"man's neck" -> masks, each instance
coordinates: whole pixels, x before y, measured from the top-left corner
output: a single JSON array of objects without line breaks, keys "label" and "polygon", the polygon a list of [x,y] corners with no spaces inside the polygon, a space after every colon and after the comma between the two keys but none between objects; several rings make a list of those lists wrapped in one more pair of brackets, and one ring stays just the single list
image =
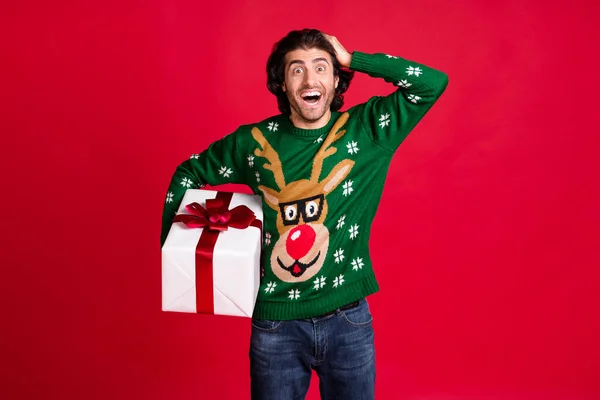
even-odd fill
[{"label": "man's neck", "polygon": [[327,125],[331,118],[332,114],[329,109],[321,118],[315,121],[308,121],[304,119],[294,112],[292,112],[289,118],[292,123],[296,128],[310,130],[315,129],[319,129]]}]

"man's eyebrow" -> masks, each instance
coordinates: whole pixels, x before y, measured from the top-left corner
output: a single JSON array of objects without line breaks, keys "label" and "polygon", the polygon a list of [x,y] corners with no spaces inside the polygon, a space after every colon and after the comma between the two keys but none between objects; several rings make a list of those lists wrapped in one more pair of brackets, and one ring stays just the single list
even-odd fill
[{"label": "man's eyebrow", "polygon": [[[324,62],[328,64],[329,64],[328,60],[326,58],[322,57],[319,57],[312,60],[313,65],[314,64],[320,62]],[[305,62],[301,60],[292,60],[291,62],[290,60],[289,66],[291,66],[294,64],[298,64],[305,65]]]},{"label": "man's eyebrow", "polygon": [[316,58],[312,60],[312,63],[325,62],[326,64],[330,64],[329,63],[327,59],[323,57],[318,57],[320,58]]}]

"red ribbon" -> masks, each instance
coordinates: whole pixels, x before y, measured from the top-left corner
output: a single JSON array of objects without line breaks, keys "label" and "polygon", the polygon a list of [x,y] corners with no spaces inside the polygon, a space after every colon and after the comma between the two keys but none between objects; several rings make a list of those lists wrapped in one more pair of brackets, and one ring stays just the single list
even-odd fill
[{"label": "red ribbon", "polygon": [[195,254],[196,312],[214,314],[213,269],[214,248],[220,233],[229,229],[227,228],[245,229],[251,226],[261,229],[261,241],[262,239],[262,223],[256,217],[252,210],[244,205],[238,206],[230,210],[228,208],[234,193],[224,192],[217,192],[216,199],[206,199],[206,209],[196,202],[186,205],[186,210],[191,214],[179,214],[175,216],[174,222],[182,222],[191,228],[204,228],[197,245]]}]

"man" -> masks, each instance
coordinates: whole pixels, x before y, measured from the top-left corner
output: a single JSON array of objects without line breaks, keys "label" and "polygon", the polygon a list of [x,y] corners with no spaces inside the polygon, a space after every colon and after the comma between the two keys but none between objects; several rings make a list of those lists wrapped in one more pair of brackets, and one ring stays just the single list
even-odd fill
[{"label": "man", "polygon": [[[268,89],[277,96],[280,114],[260,122],[242,126],[178,166],[169,187],[164,212],[161,239],[163,243],[186,189],[210,184],[243,183],[262,196],[264,213],[263,275],[252,322],[250,351],[252,399],[302,399],[306,394],[313,369],[318,373],[322,399],[374,399],[375,357],[372,318],[366,297],[379,289],[371,264],[368,245],[371,223],[377,210],[389,164],[396,149],[446,89],[448,80],[444,73],[397,56],[383,54],[349,53],[335,37],[307,29],[291,32],[275,45],[267,63]],[[343,97],[356,70],[392,83],[398,90],[386,97],[377,96],[342,113]]]}]

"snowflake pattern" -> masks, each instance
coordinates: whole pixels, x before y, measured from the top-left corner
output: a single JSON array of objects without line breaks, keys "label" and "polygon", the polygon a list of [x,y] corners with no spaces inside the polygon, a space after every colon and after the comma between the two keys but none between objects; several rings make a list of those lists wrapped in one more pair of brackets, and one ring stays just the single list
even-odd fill
[{"label": "snowflake pattern", "polygon": [[359,149],[357,146],[357,142],[353,141],[347,143],[346,146],[348,150],[348,153],[352,154],[356,154],[359,150]]},{"label": "snowflake pattern", "polygon": [[288,292],[289,296],[287,297],[292,300],[297,300],[300,296],[300,291],[297,289],[293,289]]},{"label": "snowflake pattern", "polygon": [[345,181],[343,185],[343,195],[346,196],[350,195],[354,190],[352,187],[353,181],[351,180],[347,180],[349,181]]},{"label": "snowflake pattern", "polygon": [[254,155],[250,154],[247,158],[249,167],[253,167],[254,165]]},{"label": "snowflake pattern", "polygon": [[193,183],[189,178],[186,177],[185,176],[181,182],[181,185],[184,187],[189,188],[191,187]]},{"label": "snowflake pattern", "polygon": [[422,74],[422,69],[419,67],[415,67],[409,66],[408,68],[407,66],[406,72],[409,76],[412,75],[418,76]]},{"label": "snowflake pattern", "polygon": [[260,175],[259,171],[255,171],[255,175],[257,183],[261,182],[260,181]]},{"label": "snowflake pattern", "polygon": [[265,293],[270,293],[274,292],[275,288],[277,284],[274,282],[270,282],[267,285],[266,289],[265,287]]},{"label": "snowflake pattern", "polygon": [[381,128],[387,127],[389,125],[390,121],[390,114],[388,113],[384,114],[382,114],[379,120],[380,123],[379,124]]},{"label": "snowflake pattern", "polygon": [[271,241],[271,233],[267,232],[265,234],[265,243],[268,247],[270,245]]},{"label": "snowflake pattern", "polygon": [[358,231],[359,225],[355,224],[347,231],[350,233],[350,239],[355,239],[359,232]]},{"label": "snowflake pattern", "polygon": [[392,59],[392,58],[395,59],[399,59],[399,58],[398,56],[394,56],[387,54],[386,53],[386,57]]},{"label": "snowflake pattern", "polygon": [[171,203],[173,202],[173,198],[174,194],[172,192],[168,192],[166,198],[165,202],[167,203]]},{"label": "snowflake pattern", "polygon": [[351,263],[353,267],[353,270],[357,271],[358,269],[362,269],[362,268],[364,264],[362,258],[358,257],[351,262]]},{"label": "snowflake pattern", "polygon": [[339,276],[334,278],[333,285],[334,288],[338,288],[337,287],[342,285],[344,281],[344,276],[345,275],[341,274]]},{"label": "snowflake pattern", "polygon": [[317,290],[318,290],[324,287],[326,283],[326,278],[323,276],[319,277],[315,279],[314,284],[314,289]]},{"label": "snowflake pattern", "polygon": [[221,166],[221,167],[219,170],[219,174],[225,176],[223,177],[227,178],[231,175],[233,171],[229,168],[225,166]]},{"label": "snowflake pattern", "polygon": [[409,100],[414,103],[418,103],[416,102],[421,99],[421,97],[413,94],[409,94],[408,97]]},{"label": "snowflake pattern", "polygon": [[190,159],[197,159],[199,158],[199,154],[192,154],[190,157]]},{"label": "snowflake pattern", "polygon": [[271,131],[277,131],[278,129],[278,123],[276,122],[269,122],[268,125],[268,129]]},{"label": "snowflake pattern", "polygon": [[345,223],[345,221],[346,215],[342,215],[338,220],[337,222],[336,229],[338,230],[342,228]]},{"label": "snowflake pattern", "polygon": [[406,80],[401,80],[397,82],[397,86],[405,88],[412,86],[413,85]]},{"label": "snowflake pattern", "polygon": [[319,143],[323,142],[323,135],[320,136],[316,139],[315,139],[313,143]]},{"label": "snowflake pattern", "polygon": [[336,250],[334,254],[335,262],[335,263],[339,263],[343,261],[345,257],[343,253],[344,253],[344,250],[340,248],[341,249]]}]

